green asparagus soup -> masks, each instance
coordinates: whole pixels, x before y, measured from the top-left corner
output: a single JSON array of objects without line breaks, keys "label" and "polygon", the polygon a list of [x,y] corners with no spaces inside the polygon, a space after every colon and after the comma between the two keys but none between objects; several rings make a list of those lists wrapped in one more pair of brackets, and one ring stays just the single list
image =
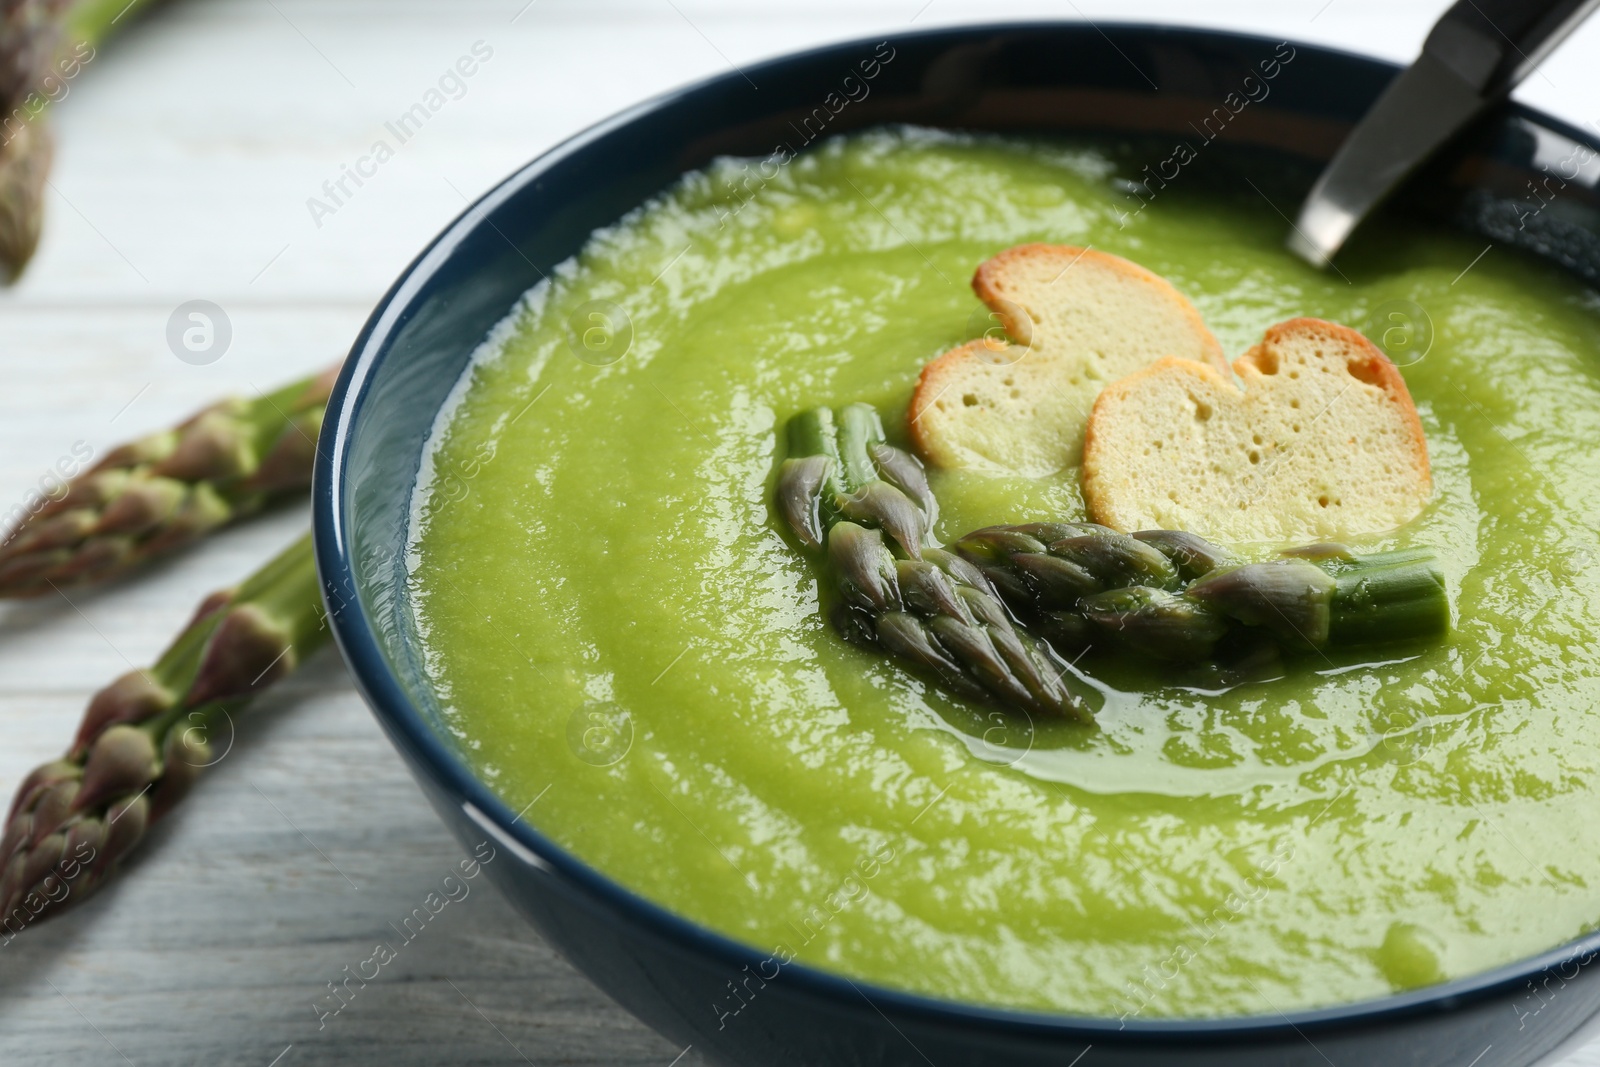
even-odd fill
[{"label": "green asparagus soup", "polygon": [[[524,817],[603,872],[662,905],[768,953],[764,978],[791,960],[894,987],[970,1002],[1133,1018],[1251,1014],[1357,1000],[1481,971],[1550,947],[1600,924],[1600,818],[1595,528],[1600,525],[1600,306],[1590,291],[1504,249],[1392,221],[1324,275],[1282,251],[1283,220],[1264,196],[1290,197],[1222,167],[1158,191],[1130,186],[1145,158],[1119,148],[882,131],[827,142],[784,165],[729,162],[693,175],[603,232],[514,309],[473,361],[436,425],[414,506],[409,595],[443,716],[482,775]],[[1097,727],[1038,721],[956,698],[873,651],[844,643],[818,614],[818,572],[786,539],[769,506],[783,422],[805,407],[869,401],[902,445],[906,402],[924,362],[989,326],[967,284],[976,263],[1028,240],[1089,245],[1144,263],[1192,298],[1229,352],[1239,354],[1272,322],[1307,314],[1383,333],[1417,400],[1431,450],[1436,494],[1421,519],[1357,548],[1438,547],[1457,615],[1448,639],[1388,656],[1292,659],[1277,675],[1229,685],[1105,666]],[[943,541],[983,525],[1083,517],[1075,469],[1033,480],[982,471],[933,472]],[[706,1011],[735,1014],[746,1000],[732,994]]]}]

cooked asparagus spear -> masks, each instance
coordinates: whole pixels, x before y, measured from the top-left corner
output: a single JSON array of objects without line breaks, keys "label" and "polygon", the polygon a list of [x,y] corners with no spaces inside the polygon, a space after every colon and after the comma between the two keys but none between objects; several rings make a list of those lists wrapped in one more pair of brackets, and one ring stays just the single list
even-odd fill
[{"label": "cooked asparagus spear", "polygon": [[1221,549],[1189,533],[1157,530],[1125,535],[1092,524],[1040,523],[986,528],[958,538],[952,548],[976,565],[1011,607],[1058,645],[1080,646],[1108,633],[1141,653],[1159,658],[1190,661],[1208,658],[1223,639],[1241,627],[1262,629],[1286,647],[1303,650],[1398,642],[1439,636],[1449,628],[1448,598],[1435,553],[1425,549],[1357,556],[1344,546],[1325,544],[1290,550],[1277,560],[1235,567]]},{"label": "cooked asparagus spear", "polygon": [[65,95],[68,82],[94,54],[94,46],[116,26],[128,24],[134,11],[152,0],[0,0],[0,283],[9,283],[22,271],[37,245],[41,222],[43,193],[52,153],[52,140],[43,117],[49,103]]},{"label": "cooked asparagus spear", "polygon": [[804,546],[810,549],[821,549],[831,526],[843,517],[873,524],[889,532],[904,555],[918,557],[936,515],[936,505],[919,460],[887,444],[877,413],[867,404],[852,404],[841,410],[837,422],[831,409],[819,408],[797,414],[788,424],[789,456],[780,468],[777,491],[778,508]]},{"label": "cooked asparagus spear", "polygon": [[153,667],[126,673],[92,698],[72,747],[62,759],[38,767],[19,786],[0,844],[0,928],[8,935],[85,897],[108,877],[118,860],[140,841],[148,825],[171,809],[214,756],[209,741],[221,720],[259,691],[294,670],[326,637],[311,539],[308,533],[236,588],[213,594]]},{"label": "cooked asparagus spear", "polygon": [[1281,642],[1289,646],[1318,649],[1396,643],[1442,636],[1449,628],[1449,601],[1435,553],[1425,548],[1364,555],[1349,553],[1327,555],[1315,560],[1295,556],[1233,568],[1222,568],[1190,585],[1185,596],[1242,624],[1273,629]]},{"label": "cooked asparagus spear", "polygon": [[848,639],[882,648],[964,694],[987,697],[1036,714],[1093,721],[1086,704],[1064,681],[1071,669],[1050,648],[1013,622],[981,573],[963,559],[930,546],[930,530],[935,504],[918,460],[887,443],[874,410],[856,403],[835,414],[826,408],[800,413],[789,424],[790,455],[780,468],[776,496],[778,510],[804,548],[824,553],[834,623]]},{"label": "cooked asparagus spear", "polygon": [[0,547],[0,597],[32,597],[57,588],[113,577],[202,536],[225,523],[258,511],[276,496],[309,485],[317,435],[337,367],[252,400],[234,399],[211,406],[172,430],[161,431],[118,448],[17,524]]}]

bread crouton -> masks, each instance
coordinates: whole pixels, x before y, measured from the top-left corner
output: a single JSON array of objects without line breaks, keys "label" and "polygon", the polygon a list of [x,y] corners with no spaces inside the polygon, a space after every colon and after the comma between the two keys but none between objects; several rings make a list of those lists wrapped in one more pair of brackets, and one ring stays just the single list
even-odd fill
[{"label": "bread crouton", "polygon": [[926,461],[938,467],[978,467],[1035,476],[1048,475],[1079,462],[1086,422],[1101,388],[1163,356],[1176,356],[1227,371],[1221,349],[1190,302],[1166,280],[1125,259],[1093,249],[1031,243],[1003,251],[978,267],[972,287],[1003,328],[945,353],[925,366],[907,414],[912,440]]},{"label": "bread crouton", "polygon": [[1298,318],[1270,327],[1260,342],[1232,365],[1240,384],[1205,362],[1169,357],[1108,386],[1096,401],[1087,427],[1082,470],[1083,494],[1093,520],[1118,529],[1174,528],[1230,542],[1332,539],[1387,532],[1417,517],[1431,497],[1431,474],[1422,425],[1403,377],[1386,355],[1354,329],[1316,319]]}]

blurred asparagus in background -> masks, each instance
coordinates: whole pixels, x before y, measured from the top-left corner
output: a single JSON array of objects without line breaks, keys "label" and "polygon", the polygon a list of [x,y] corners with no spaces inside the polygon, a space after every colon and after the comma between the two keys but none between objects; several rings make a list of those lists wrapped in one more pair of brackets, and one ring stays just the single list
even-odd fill
[{"label": "blurred asparagus in background", "polygon": [[208,407],[174,429],[157,432],[118,448],[20,521],[0,545],[0,597],[24,597],[121,575],[237,519],[256,512],[278,496],[309,486],[318,433],[338,366],[251,400],[229,399]]},{"label": "blurred asparagus in background", "polygon": [[[311,539],[308,533],[240,585],[208,596],[181,634],[151,668],[126,673],[93,697],[69,752],[26,776],[18,790],[0,839],[0,938],[8,940],[29,925],[83,899],[101,885],[154,821],[173,808],[203,769],[227,753],[213,746],[223,724],[257,692],[291,672],[327,638]],[[265,505],[281,494],[308,486],[320,426],[337,367],[252,400],[234,399],[212,405],[177,427],[123,445],[19,519],[0,545],[0,597],[24,596],[120,575]],[[102,40],[154,0],[0,0],[0,284],[15,280],[37,247],[52,144],[45,121],[50,104],[62,101]]]},{"label": "blurred asparagus in background", "polygon": [[92,698],[72,747],[63,758],[39,767],[22,781],[13,803],[0,844],[0,934],[5,939],[83,899],[107,878],[119,860],[141,840],[149,824],[167,813],[185,794],[201,770],[222,758],[231,739],[231,715],[255,694],[295,670],[327,638],[310,535],[305,535],[237,587],[208,596],[185,629],[152,667],[127,673]]},{"label": "blurred asparagus in background", "polygon": [[49,104],[65,99],[73,80],[94,57],[96,46],[153,0],[0,0],[0,283],[10,284],[22,272],[37,246],[42,222],[42,201],[54,146],[45,118]]}]

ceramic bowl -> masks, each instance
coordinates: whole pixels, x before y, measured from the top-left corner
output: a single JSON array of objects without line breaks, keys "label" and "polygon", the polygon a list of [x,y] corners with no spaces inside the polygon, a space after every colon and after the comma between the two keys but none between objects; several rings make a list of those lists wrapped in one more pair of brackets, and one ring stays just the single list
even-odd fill
[{"label": "ceramic bowl", "polygon": [[[767,953],[686,921],[588,867],[506,806],[473,772],[442,726],[406,604],[402,551],[420,455],[441,404],[476,346],[523,292],[582,246],[589,234],[718,155],[764,156],[812,126],[832,135],[887,122],[1031,134],[1103,135],[1163,143],[1203,136],[1198,124],[1281,48],[1273,39],[1170,27],[1053,22],[971,26],[832,45],[745,68],[642,103],[545,152],[485,195],[423,250],[380,302],[353,347],[330,404],[315,475],[315,544],[337,640],[368,703],[446,823],[468,848],[487,839],[500,854],[488,869],[502,891],[565,957],[636,1016],[679,1044],[723,1064],[909,1067],[980,1065],[1263,1067],[1350,1065],[1524,1067],[1555,1055],[1600,1007],[1600,984],[1590,967],[1600,936],[1573,942],[1520,963],[1426,989],[1359,1003],[1256,1017],[1134,1022],[1006,1010],[930,999],[790,964],[732,1020],[722,1011],[729,984],[757,969]],[[1418,177],[1397,210],[1427,212],[1495,242],[1520,246],[1593,282],[1600,274],[1600,208],[1581,174],[1536,213],[1528,182],[1596,147],[1588,136],[1535,111],[1507,104],[1491,113],[1441,162]],[[1311,178],[1398,69],[1389,63],[1292,42],[1293,64],[1217,136],[1217,158],[1250,158],[1281,213],[1291,217]],[[861,61],[891,48],[867,96],[835,112],[828,101]]]}]

